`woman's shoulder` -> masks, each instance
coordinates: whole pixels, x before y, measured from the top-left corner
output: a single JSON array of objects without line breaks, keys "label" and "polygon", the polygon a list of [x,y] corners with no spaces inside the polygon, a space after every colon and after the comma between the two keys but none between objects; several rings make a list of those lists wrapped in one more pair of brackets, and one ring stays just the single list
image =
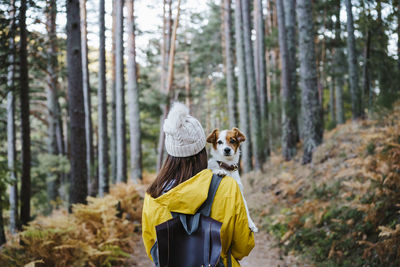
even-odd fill
[{"label": "woman's shoulder", "polygon": [[226,176],[222,178],[218,191],[219,193],[220,191],[220,190],[226,194],[227,195],[231,196],[235,196],[238,191],[240,190],[238,185],[234,178],[233,178],[229,176]]}]

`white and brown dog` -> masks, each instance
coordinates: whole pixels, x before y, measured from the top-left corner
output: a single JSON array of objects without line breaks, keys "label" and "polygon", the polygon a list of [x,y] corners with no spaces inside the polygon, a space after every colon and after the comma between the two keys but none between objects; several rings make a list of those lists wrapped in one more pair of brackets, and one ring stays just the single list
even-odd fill
[{"label": "white and brown dog", "polygon": [[239,151],[240,144],[246,140],[245,136],[240,130],[236,128],[232,128],[232,130],[224,130],[220,131],[216,128],[207,138],[207,142],[212,144],[211,153],[212,158],[209,159],[208,164],[208,169],[210,169],[216,174],[223,176],[229,176],[233,178],[238,184],[241,191],[246,209],[248,220],[249,228],[254,232],[258,232],[257,228],[250,216],[248,208],[247,203],[244,197],[243,185],[241,181],[238,169],[239,167],[240,149]]}]

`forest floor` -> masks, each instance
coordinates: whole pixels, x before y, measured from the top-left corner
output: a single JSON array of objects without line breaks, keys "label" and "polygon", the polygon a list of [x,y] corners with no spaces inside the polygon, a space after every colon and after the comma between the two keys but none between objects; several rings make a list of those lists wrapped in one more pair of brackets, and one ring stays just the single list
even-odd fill
[{"label": "forest floor", "polygon": [[[295,158],[288,163],[278,154],[272,154],[263,167],[263,172],[251,172],[241,176],[245,189],[245,196],[253,219],[261,231],[255,235],[256,246],[248,256],[241,261],[242,267],[265,266],[277,267],[291,266],[400,266],[400,221],[398,215],[400,211],[400,102],[392,112],[359,121],[350,121],[324,133],[324,141],[313,153],[312,164],[301,165],[301,144]],[[112,266],[154,266],[145,253],[140,231],[141,212],[145,189],[154,178],[154,174],[145,174],[143,185],[119,184],[112,187],[109,194],[103,198],[88,198],[88,205],[75,205],[72,214],[63,209],[54,211],[51,216],[38,216],[21,232],[13,237],[8,235],[8,243],[0,248],[0,266],[44,266],[100,266],[108,263]]]}]

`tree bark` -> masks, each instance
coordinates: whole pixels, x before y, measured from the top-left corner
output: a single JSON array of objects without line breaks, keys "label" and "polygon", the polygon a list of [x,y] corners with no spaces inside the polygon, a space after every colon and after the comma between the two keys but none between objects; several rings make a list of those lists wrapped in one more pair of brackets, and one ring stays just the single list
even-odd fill
[{"label": "tree bark", "polygon": [[261,0],[255,0],[255,17],[256,39],[256,55],[255,57],[256,61],[257,77],[257,81],[258,101],[260,109],[261,141],[261,145],[263,148],[263,156],[262,160],[263,162],[270,152],[269,144],[268,121],[268,104],[266,83],[267,79],[266,74],[265,34],[264,23],[263,8]]},{"label": "tree bark", "polygon": [[116,5],[117,1],[113,1],[112,20],[112,55],[111,62],[112,80],[112,84],[111,91],[112,89],[111,112],[111,122],[110,151],[111,175],[112,183],[115,184],[117,175],[117,161],[116,134]]},{"label": "tree bark", "polygon": [[137,74],[135,44],[135,32],[134,9],[134,0],[127,0],[128,20],[127,19],[128,32],[128,60],[127,64],[128,80],[127,88],[129,93],[129,106],[130,128],[130,156],[131,180],[135,182],[142,179],[142,160],[141,137],[140,121],[139,102],[139,90],[137,80]]},{"label": "tree bark", "polygon": [[2,245],[6,243],[6,238],[4,230],[4,226],[3,213],[3,205],[4,201],[2,199],[2,195],[0,195],[0,245]]},{"label": "tree bark", "polygon": [[[168,0],[164,3],[164,7],[168,5],[168,11],[164,12],[163,24],[164,34],[163,53],[164,51],[162,68],[161,85],[161,94],[165,94],[167,85],[166,77],[168,73],[169,58],[170,52],[171,43],[172,25],[172,0]],[[163,129],[163,122],[167,115],[166,112],[167,108],[165,106],[169,104],[161,104],[160,107],[163,113],[160,118],[160,131],[158,143],[157,153],[158,153],[156,170],[159,171],[163,163],[164,151],[164,142],[165,137]],[[168,97],[166,95],[166,102],[167,100]],[[166,18],[166,13],[168,15]]]},{"label": "tree bark", "polygon": [[303,52],[300,55],[300,85],[302,93],[302,115],[304,127],[303,160],[302,158],[303,165],[312,161],[312,152],[322,141],[322,130],[321,105],[318,98],[317,75],[316,70],[314,41],[313,20],[312,13],[311,0],[297,0],[297,19],[299,31],[299,50]]},{"label": "tree bark", "polygon": [[354,27],[351,0],[345,0],[346,5],[347,17],[347,30],[348,36],[347,41],[348,53],[349,75],[350,92],[351,96],[352,114],[352,118],[355,119],[361,118],[363,116],[361,99],[361,95],[360,88],[358,82],[358,72],[357,59],[355,45]]},{"label": "tree bark", "polygon": [[363,76],[363,90],[364,94],[368,96],[368,109],[372,109],[372,92],[370,87],[369,68],[370,53],[371,35],[371,31],[367,29],[366,38],[366,43],[364,49],[364,57]]},{"label": "tree bark", "polygon": [[281,88],[282,102],[282,155],[285,160],[289,161],[296,155],[296,141],[295,126],[296,116],[295,107],[291,101],[292,95],[296,93],[291,80],[292,76],[290,71],[293,70],[290,66],[288,47],[288,43],[286,35],[287,31],[285,24],[285,13],[283,4],[283,0],[277,0],[276,5],[277,9],[279,42],[281,65],[281,80],[282,84]]},{"label": "tree bark", "polygon": [[[163,160],[164,146],[165,138],[165,134],[163,130],[163,123],[168,113],[169,109],[172,92],[172,88],[174,76],[174,66],[175,46],[177,30],[179,23],[180,10],[180,6],[181,0],[178,0],[177,7],[177,12],[176,17],[174,21],[172,33],[170,40],[170,45],[167,49],[169,48],[168,65],[168,70],[166,82],[166,88],[165,92],[166,96],[166,103],[163,109],[162,119],[160,123],[160,134],[158,152],[157,171],[161,168]],[[168,37],[167,40],[168,42]]]},{"label": "tree bark", "polygon": [[341,31],[340,12],[341,7],[340,6],[340,0],[337,0],[337,3],[335,15],[336,19],[335,26],[335,41],[336,47],[334,48],[333,59],[334,76],[335,94],[335,106],[336,116],[335,116],[337,124],[342,124],[345,122],[344,115],[342,91],[343,91],[343,72],[342,74],[343,64],[341,63],[343,56],[343,52],[341,46],[341,40],[340,35]]},{"label": "tree bark", "polygon": [[249,0],[242,0],[241,2],[243,23],[243,35],[245,52],[246,72],[247,89],[249,110],[251,115],[250,118],[250,129],[252,149],[252,153],[254,161],[254,169],[258,170],[262,168],[262,161],[263,148],[261,145],[261,138],[260,115],[259,108],[257,98],[257,93],[255,81],[254,63],[253,58],[254,60],[251,38],[251,24],[250,19]]},{"label": "tree bark", "polygon": [[[57,46],[56,23],[57,8],[55,0],[49,0],[46,12],[46,24],[48,39],[47,58],[48,56],[47,65],[47,104],[48,114],[47,118],[48,126],[48,154],[55,155],[61,154],[58,142],[59,129],[57,127],[60,122],[59,106],[57,96],[58,87],[57,82],[58,77],[57,72],[58,63],[57,60]],[[47,186],[48,202],[48,210],[52,211],[51,201],[55,202],[58,196],[59,196],[58,191],[60,184],[60,173],[50,173],[48,176]]]},{"label": "tree bark", "polygon": [[290,110],[292,113],[290,115],[292,119],[293,127],[292,137],[296,143],[300,141],[298,125],[297,116],[299,107],[298,103],[297,76],[297,70],[296,47],[296,14],[295,7],[296,3],[295,0],[283,0],[284,12],[285,17],[286,37],[288,53],[288,57],[290,76],[290,81],[292,93],[289,98],[289,104],[291,108]]},{"label": "tree bark", "polygon": [[127,180],[126,148],[126,133],[125,110],[124,75],[124,65],[123,56],[124,52],[123,39],[123,8],[124,0],[117,0],[116,3],[116,71],[116,138],[117,156],[117,175],[116,182],[126,182]]},{"label": "tree bark", "polygon": [[238,86],[239,108],[239,122],[240,130],[248,137],[246,141],[241,145],[242,153],[242,164],[243,172],[246,173],[251,171],[250,142],[248,118],[249,113],[248,112],[247,91],[246,82],[246,74],[244,54],[243,40],[242,17],[242,12],[240,0],[235,0],[235,30],[236,60],[238,67]]},{"label": "tree bark", "polygon": [[232,47],[231,16],[231,0],[224,0],[223,12],[224,32],[225,63],[226,69],[227,94],[229,124],[231,128],[237,126],[236,117],[236,101],[234,83],[234,75],[232,53]]},{"label": "tree bark", "polygon": [[190,96],[191,92],[190,73],[190,60],[188,52],[186,52],[185,55],[184,60],[185,58],[185,66],[184,70],[185,74],[185,103],[186,105],[189,109],[190,111],[191,105],[191,98]]},{"label": "tree bark", "polygon": [[[83,99],[82,67],[81,50],[80,14],[79,4],[79,0],[68,0],[66,5],[67,9],[67,64],[68,86],[69,111],[70,119],[71,166],[70,189],[70,197],[69,199],[70,205],[76,203],[86,203],[86,198],[88,191],[87,185],[86,154],[85,123],[85,115]],[[71,212],[71,205],[69,209]]]},{"label": "tree bark", "polygon": [[19,51],[20,61],[20,101],[21,123],[21,146],[22,157],[21,155],[22,162],[21,185],[21,206],[20,217],[22,225],[27,225],[30,219],[30,209],[31,187],[31,177],[30,173],[31,165],[31,150],[30,125],[29,116],[30,112],[29,97],[29,92],[27,52],[27,40],[26,17],[26,11],[27,5],[26,0],[21,0],[20,7],[19,21],[20,25],[20,47]]},{"label": "tree bark", "polygon": [[397,54],[398,60],[397,58],[398,64],[398,69],[400,72],[400,0],[397,0]]},{"label": "tree bark", "polygon": [[[7,155],[9,175],[10,182],[9,189],[10,216],[9,225],[11,234],[15,234],[17,230],[18,214],[18,183],[16,171],[16,148],[15,117],[15,85],[14,81],[15,77],[15,43],[14,36],[16,27],[15,0],[11,0],[10,3],[11,8],[10,11],[10,29],[9,48],[10,52],[8,55],[8,62],[9,64],[7,72],[7,86],[8,90],[7,97]],[[5,235],[3,243],[1,239],[0,244],[5,243]],[[4,231],[3,226],[1,231]]]},{"label": "tree bark", "polygon": [[109,191],[109,172],[108,165],[109,161],[108,152],[108,145],[107,122],[107,101],[106,78],[106,65],[105,42],[105,0],[100,0],[99,3],[99,73],[98,96],[98,159],[99,181],[99,189],[98,187],[99,196],[102,197]]},{"label": "tree bark", "polygon": [[88,64],[88,54],[87,37],[86,0],[80,0],[81,24],[81,36],[82,58],[82,70],[83,90],[84,98],[85,120],[86,151],[87,156],[86,157],[87,164],[88,192],[90,196],[96,196],[98,187],[98,183],[94,166],[94,160],[93,137],[93,132],[91,114],[91,105],[90,86]]}]

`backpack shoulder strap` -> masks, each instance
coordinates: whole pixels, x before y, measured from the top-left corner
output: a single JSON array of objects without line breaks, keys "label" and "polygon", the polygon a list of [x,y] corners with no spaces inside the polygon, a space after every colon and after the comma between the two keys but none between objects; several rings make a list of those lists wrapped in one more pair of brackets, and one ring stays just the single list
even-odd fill
[{"label": "backpack shoulder strap", "polygon": [[216,192],[223,177],[219,176],[220,175],[213,174],[210,185],[207,198],[206,200],[201,206],[198,210],[197,213],[200,213],[205,216],[210,216],[211,208]]}]

